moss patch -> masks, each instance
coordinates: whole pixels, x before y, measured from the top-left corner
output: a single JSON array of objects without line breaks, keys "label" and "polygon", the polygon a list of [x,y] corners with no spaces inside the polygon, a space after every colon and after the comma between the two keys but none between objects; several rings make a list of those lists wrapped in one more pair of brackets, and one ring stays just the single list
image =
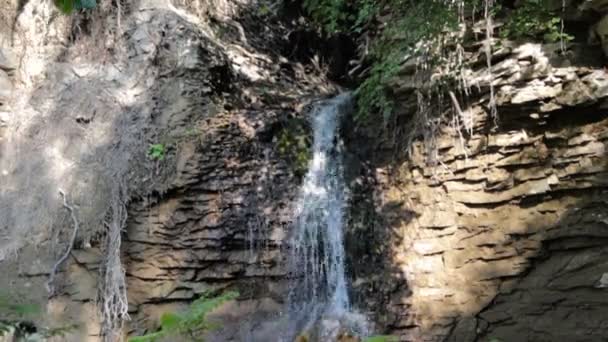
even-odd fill
[{"label": "moss patch", "polygon": [[298,118],[285,121],[276,137],[276,149],[279,153],[289,164],[291,169],[297,177],[302,177],[306,172],[311,155],[310,151],[312,143],[309,124],[303,119]]}]

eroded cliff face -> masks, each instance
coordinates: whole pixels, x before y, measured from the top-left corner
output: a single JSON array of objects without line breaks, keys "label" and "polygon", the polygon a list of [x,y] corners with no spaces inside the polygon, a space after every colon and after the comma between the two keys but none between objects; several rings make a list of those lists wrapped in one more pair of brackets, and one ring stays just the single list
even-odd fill
[{"label": "eroded cliff face", "polygon": [[[351,253],[367,253],[367,258],[353,259],[354,289],[361,303],[366,303],[380,323],[406,341],[487,341],[495,338],[501,341],[600,341],[608,334],[607,316],[608,238],[608,74],[603,67],[605,59],[599,47],[573,43],[564,54],[558,45],[504,43],[494,54],[491,76],[486,71],[484,58],[470,74],[472,89],[470,96],[458,98],[463,110],[451,118],[466,123],[460,133],[446,124],[429,139],[415,141],[410,158],[403,160],[398,138],[384,140],[363,157],[363,166],[354,181],[353,213],[349,242]],[[414,99],[417,88],[413,75],[405,72],[394,83],[395,92],[404,99]],[[488,78],[495,85],[498,118],[490,116]],[[401,102],[402,113],[415,112],[416,102]],[[359,144],[355,138],[351,150],[354,154]]]},{"label": "eroded cliff face", "polygon": [[[276,317],[286,296],[285,237],[289,235],[298,185],[300,156],[282,152],[281,144],[290,143],[289,150],[306,140],[306,125],[293,130],[295,118],[304,122],[306,102],[337,92],[314,61],[306,64],[322,43],[309,41],[311,32],[290,31],[288,23],[278,22],[271,2],[269,15],[247,1],[138,1],[102,17],[82,14],[61,18],[48,2],[2,1],[0,32],[0,209],[0,273],[0,287],[19,301],[41,303],[49,315],[37,325],[81,324],[65,341],[100,341],[99,293],[108,252],[105,241],[115,209],[108,208],[116,191],[126,191],[117,208],[128,207],[128,218],[122,228],[120,255],[124,269],[129,318],[123,331],[127,334],[154,331],[161,313],[181,308],[206,291],[238,290],[242,297],[214,314],[224,327],[210,336],[212,341],[273,340],[277,335]],[[455,118],[465,129],[457,133],[449,125],[437,126],[431,140],[416,140],[407,159],[399,133],[381,141],[367,136],[367,141],[343,128],[350,156],[344,164],[351,189],[350,221],[347,236],[347,263],[355,301],[377,324],[378,332],[392,332],[405,341],[484,341],[495,337],[503,341],[597,341],[607,336],[608,238],[608,76],[604,70],[605,20],[593,20],[589,44],[568,44],[565,54],[560,45],[503,43],[494,53],[491,77],[486,71],[482,53],[468,46],[473,68],[468,75],[471,93],[457,99],[462,110]],[[418,83],[409,64],[392,85],[402,118],[416,111]],[[59,266],[50,295],[46,285],[53,267],[69,246],[73,227],[69,206],[76,214],[80,229],[67,261]],[[490,116],[488,79],[494,83],[499,117]],[[600,14],[605,12],[605,1],[590,1],[588,7]],[[149,145],[162,145],[163,158],[149,156]],[[67,207],[57,190],[67,194]]]},{"label": "eroded cliff face", "polygon": [[[2,207],[0,269],[3,274],[0,287],[17,302],[41,304],[48,315],[33,322],[43,327],[76,323],[80,327],[62,340],[95,341],[102,339],[100,310],[109,253],[107,240],[118,212],[128,207],[119,244],[126,289],[129,316],[123,333],[131,334],[155,331],[161,313],[180,309],[205,292],[219,294],[228,289],[240,291],[240,299],[215,314],[225,328],[214,333],[212,341],[244,340],[265,315],[276,315],[285,296],[284,254],[280,250],[292,219],[293,202],[300,180],[293,156],[278,149],[280,137],[288,143],[303,140],[308,128],[301,124],[306,102],[337,91],[313,65],[293,62],[281,54],[299,48],[287,38],[287,28],[278,24],[275,10],[263,14],[251,2],[199,1],[190,2],[138,1],[119,8],[107,7],[63,17],[49,3],[4,1],[5,14],[15,25],[3,28],[0,52],[0,135],[2,182]],[[55,263],[71,247],[67,260],[59,265],[52,284],[46,284]],[[79,227],[73,247],[70,240],[74,227],[71,213],[75,214]],[[151,155],[149,147],[160,144],[161,155]],[[116,192],[127,195],[110,208]],[[65,192],[67,202],[63,202],[58,190]],[[119,336],[105,336],[105,340],[117,340]],[[254,333],[265,334],[258,325]],[[291,130],[297,117],[298,129]]]}]

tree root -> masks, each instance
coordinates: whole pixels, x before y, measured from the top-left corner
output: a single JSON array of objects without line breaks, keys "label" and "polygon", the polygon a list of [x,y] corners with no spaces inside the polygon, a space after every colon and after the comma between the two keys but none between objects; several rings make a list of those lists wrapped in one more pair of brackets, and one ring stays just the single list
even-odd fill
[{"label": "tree root", "polygon": [[74,228],[72,234],[70,241],[65,252],[53,266],[50,273],[49,278],[46,284],[47,290],[51,298],[54,294],[54,279],[58,269],[65,261],[69,256],[73,248],[76,238],[79,227],[79,224],[75,212],[74,207],[68,204],[66,195],[63,190],[59,189],[59,193],[63,199],[63,205],[70,213]]}]

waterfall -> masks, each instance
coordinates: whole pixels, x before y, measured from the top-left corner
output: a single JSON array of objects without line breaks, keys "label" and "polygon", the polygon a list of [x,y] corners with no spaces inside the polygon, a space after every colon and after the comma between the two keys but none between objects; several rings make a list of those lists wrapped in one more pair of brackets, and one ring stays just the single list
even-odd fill
[{"label": "waterfall", "polygon": [[342,114],[351,108],[351,94],[342,94],[332,99],[321,102],[314,107],[312,113],[314,138],[311,161],[300,192],[295,213],[296,219],[291,244],[290,266],[293,277],[290,289],[289,302],[289,315],[294,323],[295,332],[310,329],[314,325],[329,318],[341,321],[352,316],[346,281],[344,239],[343,231],[346,196],[346,190],[343,179],[342,148],[339,142],[338,132]]}]

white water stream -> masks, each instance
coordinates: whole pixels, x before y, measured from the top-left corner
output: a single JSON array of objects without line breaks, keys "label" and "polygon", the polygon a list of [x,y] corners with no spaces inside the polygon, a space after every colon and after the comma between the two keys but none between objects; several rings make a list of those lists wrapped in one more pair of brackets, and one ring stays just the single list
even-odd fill
[{"label": "white water stream", "polygon": [[334,337],[338,330],[347,330],[357,334],[366,334],[366,325],[363,317],[352,312],[347,287],[345,266],[344,229],[346,193],[343,177],[342,154],[338,133],[341,116],[351,108],[351,94],[342,94],[332,99],[321,102],[314,107],[312,114],[314,138],[312,159],[299,194],[296,211],[296,222],[294,234],[291,240],[291,272],[293,276],[289,298],[289,316],[293,323],[293,334],[314,330],[315,340],[323,340]]}]

